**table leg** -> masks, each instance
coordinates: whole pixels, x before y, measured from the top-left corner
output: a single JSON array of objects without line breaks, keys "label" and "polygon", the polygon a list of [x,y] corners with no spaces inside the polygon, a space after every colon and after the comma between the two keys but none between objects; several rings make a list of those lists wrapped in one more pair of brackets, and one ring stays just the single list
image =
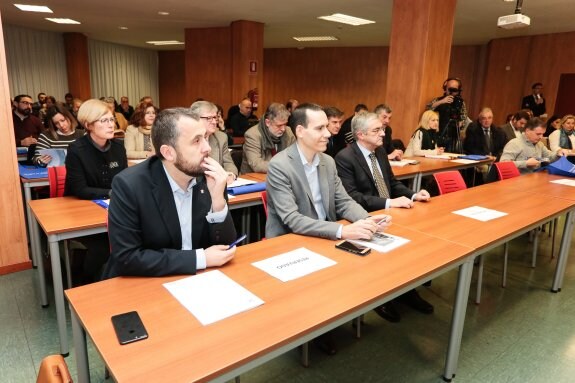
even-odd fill
[{"label": "table leg", "polygon": [[75,352],[78,378],[78,382],[82,383],[86,383],[90,382],[89,365],[87,352],[86,337],[85,331],[81,325],[76,313],[75,310],[71,309],[71,320]]},{"label": "table leg", "polygon": [[566,215],[565,219],[565,223],[561,242],[559,252],[553,283],[551,291],[554,292],[559,292],[561,289],[564,275],[568,258],[574,224],[574,216],[573,211],[569,211]]},{"label": "table leg", "polygon": [[66,319],[64,295],[59,250],[59,242],[53,238],[49,237],[50,252],[52,271],[56,309],[58,328],[60,340],[60,348],[62,356],[68,356],[69,351],[66,327]]},{"label": "table leg", "polygon": [[31,210],[29,205],[29,201],[31,201],[31,189],[28,184],[23,184],[24,189],[25,203],[26,209],[28,230],[28,234],[30,237],[31,256],[32,260],[33,267],[38,267],[38,262],[37,260],[40,254],[36,252],[36,248],[35,243],[38,239],[34,238],[33,231],[34,221]]},{"label": "table leg", "polygon": [[[43,308],[48,307],[49,303],[48,302],[46,284],[45,276],[44,271],[43,258],[41,254],[37,258],[37,267],[38,279],[40,290],[40,294],[41,304]],[[30,234],[31,238],[31,242],[39,243],[39,231],[38,224],[34,216],[31,215],[32,222]]]},{"label": "table leg", "polygon": [[460,349],[468,299],[469,295],[473,265],[473,257],[459,267],[459,272],[452,316],[452,320],[443,379],[448,382],[452,380],[457,369],[458,358]]}]

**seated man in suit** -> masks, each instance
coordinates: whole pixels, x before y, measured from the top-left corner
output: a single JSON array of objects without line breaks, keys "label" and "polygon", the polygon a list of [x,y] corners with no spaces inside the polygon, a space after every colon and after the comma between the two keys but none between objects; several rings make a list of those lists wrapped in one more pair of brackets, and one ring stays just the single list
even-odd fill
[{"label": "seated man in suit", "polygon": [[201,121],[205,129],[208,136],[207,140],[211,149],[209,154],[211,158],[215,159],[226,171],[228,175],[227,183],[229,184],[236,180],[238,174],[238,170],[234,163],[228,148],[228,136],[218,128],[218,110],[216,105],[207,101],[196,101],[191,105],[190,110],[193,113],[199,115]]},{"label": "seated man in suit", "polygon": [[[383,230],[389,223],[392,218],[386,215],[371,216],[347,194],[338,176],[333,158],[324,153],[330,134],[327,128],[328,122],[327,116],[319,105],[311,104],[302,104],[292,114],[294,124],[293,128],[296,138],[296,143],[278,154],[270,161],[267,179],[268,215],[266,226],[266,237],[270,238],[289,233],[294,233],[333,239],[370,239],[375,232]],[[328,336],[322,338],[318,344],[322,351],[333,355],[336,351],[332,338]],[[345,225],[335,222],[340,219],[346,219],[354,223]]]},{"label": "seated man in suit", "polygon": [[236,239],[236,232],[229,212],[225,195],[228,175],[217,161],[209,157],[210,147],[206,138],[206,129],[200,121],[200,116],[184,108],[163,110],[157,117],[152,128],[152,139],[156,155],[142,163],[125,170],[114,178],[109,213],[109,236],[111,247],[111,255],[104,273],[104,279],[120,276],[159,276],[179,274],[195,274],[197,270],[224,264],[234,257],[235,247],[228,249],[228,245]]},{"label": "seated man in suit", "polygon": [[528,113],[524,111],[518,111],[512,116],[510,121],[504,125],[500,127],[504,132],[506,136],[507,142],[515,138],[520,138],[523,130],[527,122],[530,118]]},{"label": "seated man in suit", "polygon": [[479,114],[477,121],[469,125],[466,131],[463,146],[464,152],[467,154],[485,155],[499,158],[507,141],[505,134],[501,129],[494,126],[493,124],[493,111],[489,108],[483,108]]},{"label": "seated man in suit", "polygon": [[327,148],[325,153],[329,155],[334,158],[339,151],[346,147],[345,137],[339,135],[342,126],[342,122],[344,113],[336,107],[328,106],[330,107],[324,107],[324,111],[328,119],[328,129],[331,135],[328,142]]},{"label": "seated man in suit", "polygon": [[[355,142],[340,152],[335,159],[339,177],[348,194],[365,209],[370,212],[376,210],[393,207],[410,208],[414,206],[414,201],[428,201],[430,197],[429,193],[423,189],[416,193],[405,186],[394,177],[383,143],[385,129],[381,120],[375,113],[364,113],[354,117],[352,121],[352,132],[355,138]],[[419,312],[430,314],[434,311],[433,306],[421,298],[414,289],[398,298]],[[375,309],[376,313],[383,318],[392,322],[397,322],[401,319],[399,312],[394,308],[393,300]]]},{"label": "seated man in suit", "polygon": [[243,146],[243,155],[241,167],[241,174],[256,172],[257,173],[268,173],[269,162],[274,155],[288,147],[295,142],[295,138],[288,125],[288,119],[291,115],[283,104],[275,103],[271,103],[268,107],[264,115],[258,124],[248,129],[244,135],[245,139]]}]

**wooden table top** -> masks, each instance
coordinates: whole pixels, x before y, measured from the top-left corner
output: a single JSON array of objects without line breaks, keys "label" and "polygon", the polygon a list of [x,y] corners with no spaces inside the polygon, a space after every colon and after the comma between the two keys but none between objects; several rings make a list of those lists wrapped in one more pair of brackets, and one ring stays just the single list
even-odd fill
[{"label": "wooden table top", "polygon": [[[393,209],[384,211],[392,216],[394,225],[406,226],[422,232],[477,249],[481,249],[492,243],[494,237],[504,238],[518,232],[531,225],[544,223],[552,216],[566,212],[575,206],[573,201],[556,198],[544,198],[540,195],[529,191],[510,190],[506,187],[501,187],[498,182],[488,184],[432,198],[429,202],[417,202],[413,209]],[[490,221],[484,222],[454,214],[451,212],[473,206],[478,206],[508,213],[508,215]]]},{"label": "wooden table top", "polygon": [[443,171],[452,170],[464,167],[474,166],[491,163],[490,160],[477,161],[476,163],[467,165],[445,159],[440,159],[420,157],[407,157],[404,159],[411,159],[419,161],[419,163],[414,165],[406,165],[402,167],[392,167],[393,172],[396,177],[406,177],[420,173],[427,174]]},{"label": "wooden table top", "polygon": [[28,201],[32,212],[47,235],[80,230],[105,226],[107,221],[107,210],[93,202],[89,200],[81,200],[75,197],[60,197]]},{"label": "wooden table top", "polygon": [[[367,256],[361,257],[336,249],[334,241],[291,234],[239,247],[234,260],[220,269],[224,273],[265,301],[264,305],[204,327],[161,285],[182,277],[150,278],[117,278],[68,290],[66,294],[84,327],[100,352],[114,377],[121,382],[159,381],[182,382],[210,380],[298,339],[336,320],[374,303],[412,283],[422,281],[428,275],[455,264],[472,253],[472,249],[423,234],[404,227],[392,226],[390,233],[411,239],[409,243],[386,254],[373,251]],[[284,283],[256,268],[250,263],[292,250],[300,245],[335,260],[338,264],[293,281]],[[138,311],[149,334],[149,339],[124,346],[118,344],[110,319],[112,315],[133,310]]]},{"label": "wooden table top", "polygon": [[535,173],[527,174],[497,182],[500,188],[508,188],[514,191],[527,191],[541,195],[544,200],[544,196],[549,196],[571,200],[575,200],[575,187],[553,183],[549,182],[551,181],[563,179],[573,179],[566,177],[548,174],[545,172],[537,172]]}]

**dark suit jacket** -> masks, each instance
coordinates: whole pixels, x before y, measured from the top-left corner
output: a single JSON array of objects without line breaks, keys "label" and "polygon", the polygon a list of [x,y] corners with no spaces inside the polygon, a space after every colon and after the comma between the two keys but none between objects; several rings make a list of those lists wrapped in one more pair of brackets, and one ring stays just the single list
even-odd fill
[{"label": "dark suit jacket", "polygon": [[[463,144],[463,149],[466,154],[488,155],[489,151],[486,144],[482,127],[477,121],[468,126]],[[507,142],[508,141],[504,132],[499,128],[492,125],[490,128],[490,136],[492,144],[492,155],[498,158],[501,156],[504,147]]]},{"label": "dark suit jacket", "polygon": [[[181,250],[182,241],[180,224],[171,188],[160,159],[154,155],[149,160],[129,168],[114,178],[112,186],[113,193],[109,208],[109,235],[111,247],[111,255],[103,275],[103,280],[119,276],[157,276],[187,274],[194,274],[196,270],[196,250]],[[236,232],[229,211],[224,223],[209,223],[205,218],[211,207],[211,197],[204,178],[197,178],[197,184],[193,187],[192,210],[192,249],[206,248],[216,244],[229,244],[235,240]]]},{"label": "dark suit jacket", "polygon": [[546,112],[545,98],[543,98],[543,102],[541,104],[537,104],[535,98],[536,97],[532,94],[525,96],[522,100],[522,109],[530,109],[533,113],[534,117],[538,117]]},{"label": "dark suit jacket", "polygon": [[[376,185],[372,174],[365,158],[359,148],[357,142],[353,144],[341,151],[336,157],[336,165],[338,173],[344,187],[350,196],[364,208],[369,212],[385,208],[386,199],[379,197]],[[394,177],[385,149],[381,147],[375,150],[376,157],[381,168],[383,177],[389,191],[391,199],[403,196],[411,198],[415,193]]]}]

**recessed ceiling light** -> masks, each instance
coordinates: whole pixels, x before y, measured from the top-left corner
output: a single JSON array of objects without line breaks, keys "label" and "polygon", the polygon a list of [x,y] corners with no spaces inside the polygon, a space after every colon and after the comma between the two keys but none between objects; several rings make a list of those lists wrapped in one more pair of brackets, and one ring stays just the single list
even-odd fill
[{"label": "recessed ceiling light", "polygon": [[35,12],[50,13],[54,13],[51,9],[46,6],[28,5],[18,4],[14,4],[16,7],[23,11]]},{"label": "recessed ceiling light", "polygon": [[161,15],[165,16],[170,14],[169,12],[161,11],[159,11],[158,14]]},{"label": "recessed ceiling light", "polygon": [[56,23],[61,24],[81,24],[80,22],[67,18],[46,18],[46,20]]},{"label": "recessed ceiling light", "polygon": [[360,25],[369,24],[375,23],[375,21],[368,20],[355,17],[343,14],[336,13],[329,16],[323,16],[317,17],[320,19],[352,25],[356,26]]},{"label": "recessed ceiling light", "polygon": [[127,30],[128,28],[129,27],[121,26],[117,28],[119,28],[119,29],[123,30]]},{"label": "recessed ceiling light", "polygon": [[320,41],[337,41],[338,39],[337,37],[331,36],[303,36],[301,37],[292,37],[293,39],[301,42]]},{"label": "recessed ceiling light", "polygon": [[176,41],[177,40],[172,40],[170,41],[147,41],[146,43],[154,45],[180,45],[184,44],[184,42]]}]

